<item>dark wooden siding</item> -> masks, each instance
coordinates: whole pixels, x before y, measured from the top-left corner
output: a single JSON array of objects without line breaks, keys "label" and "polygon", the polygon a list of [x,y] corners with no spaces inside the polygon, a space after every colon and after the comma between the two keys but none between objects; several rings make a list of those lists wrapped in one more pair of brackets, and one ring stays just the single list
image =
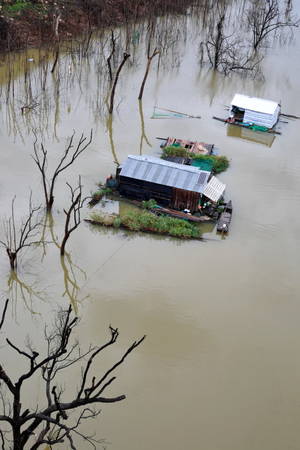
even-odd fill
[{"label": "dark wooden siding", "polygon": [[170,206],[175,209],[181,210],[188,209],[192,212],[193,212],[197,211],[200,198],[200,194],[196,192],[189,191],[177,188],[173,188],[173,192],[171,205]]},{"label": "dark wooden siding", "polygon": [[128,177],[120,176],[119,180],[120,182],[119,187],[119,191],[121,195],[139,200],[139,201],[153,199],[163,206],[169,207],[180,210],[188,209],[192,212],[197,211],[200,198],[200,194],[198,193],[149,182],[141,180],[133,179]]},{"label": "dark wooden siding", "polygon": [[170,206],[172,199],[172,192],[173,188],[171,187],[149,182],[141,180],[134,179],[122,176],[120,176],[119,180],[120,182],[119,187],[119,191],[121,195],[122,195],[142,201],[143,200],[155,199],[158,203],[164,206]]}]

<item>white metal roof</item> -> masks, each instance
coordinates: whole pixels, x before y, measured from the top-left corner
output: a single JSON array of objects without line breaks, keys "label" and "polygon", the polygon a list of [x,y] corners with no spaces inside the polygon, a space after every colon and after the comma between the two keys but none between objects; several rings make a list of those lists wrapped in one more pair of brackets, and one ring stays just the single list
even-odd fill
[{"label": "white metal roof", "polygon": [[206,186],[203,192],[204,195],[214,202],[217,202],[223,194],[225,190],[226,186],[226,185],[219,181],[216,177],[212,176],[211,180],[209,182]]},{"label": "white metal roof", "polygon": [[194,167],[175,163],[150,156],[141,156],[129,155],[123,165],[119,175],[127,177],[178,188],[190,191],[202,193],[207,183],[210,173],[211,172],[200,170]]},{"label": "white metal roof", "polygon": [[275,114],[276,109],[279,105],[276,102],[269,100],[253,97],[248,96],[240,94],[235,94],[235,95],[231,103],[231,105],[242,109],[265,113],[266,114]]}]

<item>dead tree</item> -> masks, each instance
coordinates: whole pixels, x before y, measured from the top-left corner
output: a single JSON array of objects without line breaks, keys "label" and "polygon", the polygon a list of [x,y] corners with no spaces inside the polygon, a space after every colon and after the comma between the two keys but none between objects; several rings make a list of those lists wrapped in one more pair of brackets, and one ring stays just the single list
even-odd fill
[{"label": "dead tree", "polygon": [[159,54],[160,53],[158,49],[156,47],[154,50],[151,55],[150,50],[150,40],[149,40],[147,52],[147,62],[146,69],[142,82],[139,93],[138,100],[140,100],[142,99],[146,81],[149,73],[150,68],[153,58]]},{"label": "dead tree", "polygon": [[[226,6],[225,4],[221,10],[218,6],[218,18],[216,28],[216,30],[212,23],[205,45],[205,47],[201,41],[200,48],[200,55],[205,49],[208,60],[212,68],[226,75],[234,71],[251,72],[254,77],[259,71],[259,65],[264,56],[255,55],[252,49],[245,45],[241,38],[236,37],[235,33],[227,35],[224,33],[226,13]],[[203,54],[202,55],[199,62],[202,64]]]},{"label": "dead tree", "polygon": [[53,14],[53,22],[54,38],[56,43],[55,50],[54,61],[51,70],[52,74],[55,70],[56,66],[58,62],[60,50],[60,46],[59,29],[59,25],[61,21],[61,14],[59,10],[56,5],[55,10]]},{"label": "dead tree", "polygon": [[70,189],[71,197],[71,204],[69,208],[64,210],[66,217],[64,231],[64,235],[60,249],[61,256],[64,256],[65,252],[65,247],[68,240],[72,232],[76,230],[79,225],[81,221],[81,210],[84,204],[85,198],[82,198],[82,191],[81,178],[79,178],[78,186],[74,189],[68,182],[67,185]]},{"label": "dead tree", "polygon": [[223,29],[224,29],[225,13],[224,9],[220,15],[219,14],[219,19],[217,23],[216,32],[214,36],[212,33],[211,39],[207,41],[206,45],[208,57],[211,64],[214,70],[217,70],[223,59],[224,51],[225,53],[224,45],[227,38],[224,34]]},{"label": "dead tree", "polygon": [[114,35],[114,30],[111,30],[111,51],[107,59],[107,64],[108,66],[109,76],[110,81],[112,84],[113,76],[111,62],[111,60],[115,52],[116,48],[116,39]]},{"label": "dead tree", "polygon": [[59,175],[74,163],[74,162],[92,142],[92,129],[89,138],[85,137],[83,133],[76,144],[74,144],[75,131],[70,138],[61,158],[49,181],[47,176],[48,158],[48,151],[41,142],[39,147],[36,139],[34,143],[34,153],[32,157],[38,168],[41,174],[47,212],[51,211],[54,201],[54,192],[55,184]]},{"label": "dead tree", "polygon": [[109,115],[113,113],[114,105],[114,99],[116,87],[119,77],[121,71],[128,58],[130,57],[130,54],[129,54],[125,52],[123,54],[123,59],[118,68],[116,72],[112,88],[110,96]]},{"label": "dead tree", "polygon": [[290,17],[282,18],[278,0],[267,0],[263,2],[259,0],[252,0],[252,4],[247,13],[247,18],[248,26],[252,34],[252,43],[254,50],[258,49],[270,34],[275,33],[281,28],[290,27],[297,27],[299,24],[299,20],[294,20]]},{"label": "dead tree", "polygon": [[[49,333],[45,327],[46,352],[44,357],[30,344],[24,349],[6,337],[6,343],[16,356],[23,358],[28,362],[28,368],[15,377],[10,376],[4,366],[3,358],[1,358],[0,370],[2,411],[0,415],[0,423],[7,427],[0,426],[0,437],[2,441],[2,448],[5,449],[5,440],[9,443],[8,448],[15,450],[22,450],[30,446],[31,450],[36,450],[47,445],[52,447],[66,442],[72,449],[76,449],[73,438],[81,438],[96,448],[98,441],[91,436],[84,434],[80,429],[81,423],[91,418],[95,418],[100,412],[97,408],[99,404],[103,404],[120,402],[126,398],[124,394],[111,396],[106,395],[106,391],[116,379],[115,372],[117,368],[121,366],[130,353],[138,347],[144,340],[145,336],[132,344],[111,367],[102,374],[92,373],[94,363],[104,350],[115,344],[119,336],[119,330],[109,326],[110,336],[105,344],[95,347],[89,347],[85,352],[81,351],[78,341],[72,342],[72,333],[78,322],[77,317],[73,317],[71,305],[67,310],[59,313],[55,323],[53,332]],[[77,389],[68,398],[64,399],[65,394],[58,384],[57,379],[61,372],[67,373],[68,369],[80,361],[82,365],[82,376]],[[26,407],[23,395],[24,391],[29,389],[30,385],[36,385],[36,377],[40,377],[44,387],[44,398],[39,398],[39,404],[34,408]],[[6,302],[1,316],[0,329],[5,326],[5,316],[7,311],[8,301]],[[73,412],[71,421],[68,416],[68,412]],[[16,364],[18,373],[20,367]]]},{"label": "dead tree", "polygon": [[37,240],[36,240],[39,229],[41,223],[39,219],[38,214],[41,208],[40,206],[34,207],[32,204],[32,199],[30,194],[28,213],[26,217],[21,221],[20,225],[17,224],[15,216],[15,197],[12,201],[11,208],[11,216],[6,220],[4,220],[2,228],[4,237],[0,241],[0,245],[5,248],[9,259],[11,270],[16,270],[18,256],[21,251],[25,248],[32,246],[33,244],[37,244]]}]

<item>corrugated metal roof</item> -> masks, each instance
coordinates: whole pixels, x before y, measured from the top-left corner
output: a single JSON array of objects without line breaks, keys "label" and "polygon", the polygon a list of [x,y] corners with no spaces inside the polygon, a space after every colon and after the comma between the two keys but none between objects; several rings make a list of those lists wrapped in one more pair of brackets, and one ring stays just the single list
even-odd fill
[{"label": "corrugated metal roof", "polygon": [[204,195],[214,202],[216,202],[220,199],[224,192],[226,187],[226,185],[221,182],[215,177],[213,176],[209,182],[206,186],[203,192]]},{"label": "corrugated metal roof", "polygon": [[207,183],[210,173],[210,172],[200,170],[197,168],[171,162],[150,156],[141,156],[129,155],[123,165],[120,174],[122,176],[141,180],[195,192],[202,193]]},{"label": "corrugated metal roof", "polygon": [[235,94],[235,95],[231,103],[232,106],[236,106],[242,109],[249,110],[266,114],[270,114],[272,115],[275,113],[276,109],[279,105],[276,102],[259,98],[253,97],[248,96],[240,94]]}]

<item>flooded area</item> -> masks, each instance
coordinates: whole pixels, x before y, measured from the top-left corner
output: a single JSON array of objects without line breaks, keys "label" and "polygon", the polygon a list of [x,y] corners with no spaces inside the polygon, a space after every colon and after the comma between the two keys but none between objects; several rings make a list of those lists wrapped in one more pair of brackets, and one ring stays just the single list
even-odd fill
[{"label": "flooded area", "polygon": [[[69,137],[76,131],[76,138],[93,130],[93,142],[57,182],[53,215],[44,227],[45,244],[28,249],[22,254],[17,275],[11,276],[4,248],[0,254],[1,298],[11,298],[9,318],[15,342],[22,343],[28,332],[34,345],[43,347],[43,328],[60,306],[67,307],[71,303],[81,320],[77,335],[83,348],[91,342],[100,344],[107,339],[109,325],[119,328],[120,338],[116,346],[97,363],[98,370],[121,355],[132,341],[146,334],[146,340],[122,365],[108,393],[112,395],[126,394],[126,400],[117,404],[103,406],[101,416],[84,424],[85,430],[106,441],[96,447],[117,450],[189,450],[298,450],[300,446],[299,425],[300,411],[299,304],[300,183],[299,120],[278,123],[282,136],[271,136],[228,126],[213,120],[212,116],[226,117],[226,107],[236,92],[279,101],[284,113],[300,115],[300,38],[298,28],[287,42],[276,41],[266,52],[261,75],[255,78],[234,73],[226,77],[199,63],[199,22],[192,14],[161,23],[161,30],[169,30],[167,53],[152,63],[142,102],[137,99],[146,64],[143,23],[136,29],[130,50],[132,57],[121,73],[116,93],[114,115],[108,118],[106,102],[108,89],[105,43],[108,35],[95,37],[86,56],[72,49],[61,56],[58,69],[52,76],[47,68],[52,65],[48,54],[35,49],[2,57],[0,67],[1,98],[0,113],[0,205],[2,218],[9,216],[13,196],[18,217],[26,215],[30,190],[35,204],[43,203],[41,178],[32,158],[34,140],[42,141],[49,152],[49,173],[54,168]],[[84,221],[67,242],[67,258],[61,260],[57,246],[61,244],[65,217],[63,210],[69,203],[69,191],[65,182],[76,184],[79,174],[87,197],[97,189],[97,183],[104,181],[129,154],[161,156],[158,137],[172,136],[213,143],[220,153],[230,159],[230,168],[218,176],[226,185],[226,198],[233,201],[233,216],[228,236],[221,238],[212,225],[203,225],[205,241],[188,241],[93,227]],[[155,105],[200,116],[202,119],[150,119]],[[16,371],[16,355],[1,347],[1,357]],[[107,201],[109,211],[125,210],[129,205]],[[34,98],[38,106],[22,115],[20,108]],[[71,379],[81,373],[76,370],[61,382],[68,391]],[[119,41],[125,38],[126,29],[118,29]],[[35,402],[39,393],[38,389],[28,396]],[[79,449],[90,449],[89,443],[81,442]],[[81,217],[87,218],[91,210],[85,208]],[[295,11],[300,16],[300,6],[295,5]],[[118,56],[125,50],[119,45]]]}]

